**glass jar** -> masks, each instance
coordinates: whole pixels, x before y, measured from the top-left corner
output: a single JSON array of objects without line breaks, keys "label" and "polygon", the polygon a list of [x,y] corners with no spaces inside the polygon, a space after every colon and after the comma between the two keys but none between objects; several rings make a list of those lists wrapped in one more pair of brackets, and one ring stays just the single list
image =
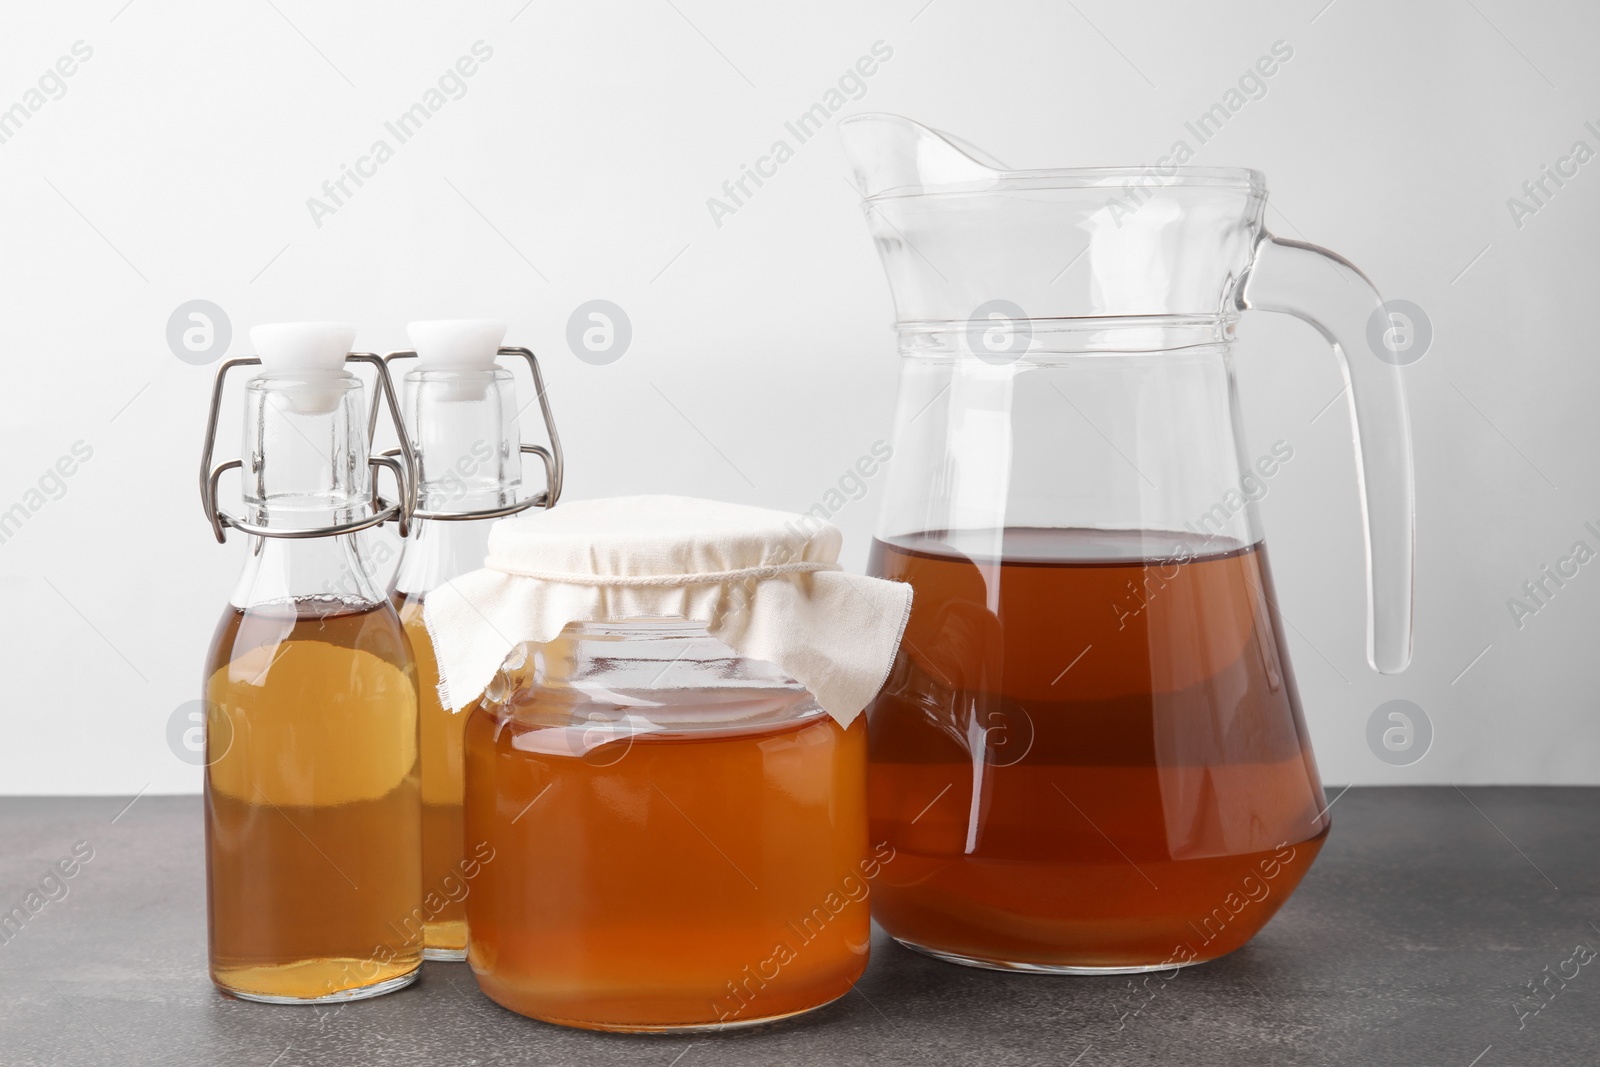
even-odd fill
[{"label": "glass jar", "polygon": [[479,861],[467,906],[468,960],[484,993],[508,1009],[545,1021],[583,1028],[632,1032],[716,1029],[770,1021],[817,1008],[847,993],[867,964],[870,934],[867,893],[883,859],[868,850],[865,784],[866,718],[842,728],[799,684],[770,664],[740,656],[694,621],[654,619],[571,623],[549,644],[519,643],[471,710],[464,736],[466,852]]}]

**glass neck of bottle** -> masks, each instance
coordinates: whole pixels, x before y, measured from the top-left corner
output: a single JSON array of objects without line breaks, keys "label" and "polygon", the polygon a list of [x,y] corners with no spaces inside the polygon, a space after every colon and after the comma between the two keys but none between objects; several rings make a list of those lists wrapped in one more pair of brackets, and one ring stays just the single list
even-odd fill
[{"label": "glass neck of bottle", "polygon": [[[244,424],[244,500],[250,521],[264,527],[289,531],[317,530],[365,517],[371,513],[372,487],[364,392],[361,380],[343,369],[325,372],[261,373],[249,381]],[[368,548],[371,530],[348,534],[293,537],[249,537],[247,561],[231,601],[240,608],[323,600],[331,607],[365,607],[385,600]]]},{"label": "glass neck of bottle", "polygon": [[360,380],[345,370],[258,375],[248,383],[242,454],[244,461],[243,497],[248,517],[253,524],[284,530],[317,530],[369,515],[373,496],[363,389]]},{"label": "glass neck of bottle", "polygon": [[[416,369],[405,377],[407,431],[411,436],[418,467],[418,509],[426,513],[457,515],[506,507],[517,502],[521,483],[520,437],[512,376],[504,368],[485,369]],[[425,594],[449,580],[483,566],[492,519],[433,519],[418,517],[404,547],[394,583],[397,592],[410,596]]]},{"label": "glass neck of bottle", "polygon": [[[464,520],[442,520],[416,519],[409,537],[404,545],[394,582],[395,590],[404,595],[421,595],[429,592],[446,582],[483,566],[486,557],[489,533],[497,519]],[[488,507],[493,505],[485,503],[475,506]]]},{"label": "glass neck of bottle", "polygon": [[367,608],[386,600],[376,574],[377,568],[363,539],[369,531],[309,538],[249,537],[249,555],[230,602],[240,608],[254,608],[278,604],[290,605],[306,601],[325,601],[329,607]]},{"label": "glass neck of bottle", "polygon": [[516,502],[521,484],[521,454],[515,391],[511,374],[499,367],[481,370],[451,369],[446,370],[418,369],[405,376],[407,431],[411,436],[418,467],[419,511],[456,514],[506,506]]}]

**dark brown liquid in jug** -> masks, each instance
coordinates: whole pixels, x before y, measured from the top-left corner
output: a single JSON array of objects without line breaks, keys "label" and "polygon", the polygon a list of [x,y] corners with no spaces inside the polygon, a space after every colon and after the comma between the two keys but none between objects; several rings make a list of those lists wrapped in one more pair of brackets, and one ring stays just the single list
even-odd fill
[{"label": "dark brown liquid in jug", "polygon": [[1177,533],[1104,530],[1015,528],[973,535],[926,534],[875,543],[870,572],[915,587],[911,618],[892,677],[870,711],[870,806],[873,841],[888,840],[900,857],[876,889],[873,914],[892,935],[916,947],[973,962],[1054,969],[1142,969],[1210,959],[1237,948],[1260,930],[1310,868],[1330,825],[1277,621],[1265,550]]}]

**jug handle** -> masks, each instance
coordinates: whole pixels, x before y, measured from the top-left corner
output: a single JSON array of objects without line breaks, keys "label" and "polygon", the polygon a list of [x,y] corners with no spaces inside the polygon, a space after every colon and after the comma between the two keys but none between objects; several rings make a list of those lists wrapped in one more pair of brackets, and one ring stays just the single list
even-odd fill
[{"label": "jug handle", "polygon": [[1264,234],[1235,293],[1238,308],[1288,313],[1315,327],[1333,348],[1341,363],[1353,425],[1358,495],[1363,513],[1368,585],[1367,659],[1380,674],[1403,672],[1411,658],[1413,610],[1414,537],[1414,476],[1409,420],[1400,366],[1380,357],[1368,342],[1369,323],[1385,306],[1375,287],[1358,268],[1338,255],[1318,246]]}]

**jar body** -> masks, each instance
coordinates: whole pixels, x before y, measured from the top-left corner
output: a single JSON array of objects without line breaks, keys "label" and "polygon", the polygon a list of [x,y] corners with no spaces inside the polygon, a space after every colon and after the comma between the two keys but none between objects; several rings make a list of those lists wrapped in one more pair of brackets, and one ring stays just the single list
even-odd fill
[{"label": "jar body", "polygon": [[[535,662],[500,691],[503,701],[479,700],[466,727],[466,840],[483,844],[467,905],[470,962],[485,994],[513,1011],[571,1027],[626,1031],[711,1029],[769,1021],[815,1008],[847,993],[866,966],[870,935],[867,894],[883,858],[869,854],[866,818],[864,718],[845,728],[821,711],[803,689],[736,657],[720,643],[692,629],[669,638],[565,636],[535,652]],[[713,656],[679,647],[694,642],[721,650]],[[549,663],[563,659],[566,676],[552,680]],[[602,654],[581,646],[611,640]]]}]

